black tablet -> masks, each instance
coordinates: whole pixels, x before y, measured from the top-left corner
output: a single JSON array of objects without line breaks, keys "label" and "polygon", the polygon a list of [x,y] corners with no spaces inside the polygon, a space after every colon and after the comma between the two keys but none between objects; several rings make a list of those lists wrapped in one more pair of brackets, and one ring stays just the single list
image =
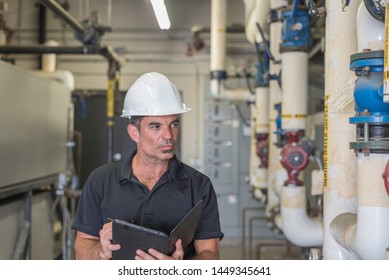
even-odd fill
[{"label": "black tablet", "polygon": [[175,244],[178,239],[182,239],[182,244],[184,249],[189,245],[192,240],[200,218],[203,205],[203,200],[200,200],[169,234],[153,229],[134,224],[129,222],[117,219],[114,219],[112,225],[113,243],[117,244],[121,244],[121,249],[117,251],[113,251],[113,260],[130,260],[135,258],[137,248],[147,252],[148,249],[153,248],[167,255],[171,255],[175,249]]}]

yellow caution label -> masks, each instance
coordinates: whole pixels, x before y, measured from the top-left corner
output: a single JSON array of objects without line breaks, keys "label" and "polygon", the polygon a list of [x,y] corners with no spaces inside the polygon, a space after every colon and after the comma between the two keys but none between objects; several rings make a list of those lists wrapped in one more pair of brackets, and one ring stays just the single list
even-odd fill
[{"label": "yellow caution label", "polygon": [[115,80],[109,80],[108,83],[107,98],[106,105],[107,103],[106,113],[108,118],[112,118],[114,115],[114,94],[115,84]]},{"label": "yellow caution label", "polygon": [[324,111],[325,115],[324,116],[324,145],[323,143],[324,149],[324,153],[323,157],[324,163],[324,178],[323,185],[325,189],[328,185],[328,100],[330,96],[331,95],[325,95],[325,102]]},{"label": "yellow caution label", "polygon": [[306,114],[283,114],[282,117],[283,119],[287,119],[298,118],[296,119],[306,118]]},{"label": "yellow caution label", "polygon": [[256,124],[255,127],[259,128],[264,127],[269,127],[269,124]]},{"label": "yellow caution label", "polygon": [[385,81],[389,80],[389,76],[388,72],[389,70],[388,53],[389,43],[389,25],[388,27],[389,21],[389,11],[388,6],[389,8],[389,2],[387,2],[386,5],[385,27],[385,40],[384,59],[384,79]]},{"label": "yellow caution label", "polygon": [[389,71],[384,71],[384,80],[389,80]]}]

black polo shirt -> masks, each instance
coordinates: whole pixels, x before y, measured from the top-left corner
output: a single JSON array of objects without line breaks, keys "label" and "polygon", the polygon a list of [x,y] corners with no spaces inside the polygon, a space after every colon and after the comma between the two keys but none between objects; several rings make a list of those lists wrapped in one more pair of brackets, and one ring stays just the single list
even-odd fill
[{"label": "black polo shirt", "polygon": [[82,192],[75,219],[71,228],[75,230],[98,237],[100,229],[111,219],[121,219],[169,233],[200,199],[204,200],[202,215],[193,239],[223,238],[220,226],[218,208],[215,191],[209,178],[195,169],[178,160],[175,156],[171,159],[168,170],[155,185],[151,192],[141,183],[135,177],[132,172],[131,163],[134,153],[125,160],[104,165],[96,169],[91,173],[84,186]]}]

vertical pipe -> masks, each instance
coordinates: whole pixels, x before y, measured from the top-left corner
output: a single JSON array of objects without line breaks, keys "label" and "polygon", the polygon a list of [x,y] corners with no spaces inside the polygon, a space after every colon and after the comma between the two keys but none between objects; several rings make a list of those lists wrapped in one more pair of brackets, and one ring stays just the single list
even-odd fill
[{"label": "vertical pipe", "polygon": [[282,83],[283,87],[282,104],[282,128],[287,131],[293,131],[304,130],[306,129],[306,125],[308,89],[308,53],[300,51],[288,51],[281,54],[282,64]]},{"label": "vertical pipe", "polygon": [[211,72],[218,71],[224,71],[225,67],[224,63],[226,54],[226,0],[212,0],[211,5],[211,63],[210,68]]},{"label": "vertical pipe", "polygon": [[250,148],[250,185],[254,193],[254,197],[261,200],[265,198],[261,190],[267,188],[267,166],[261,164],[261,161],[257,153],[258,142],[257,135],[268,135],[269,131],[269,116],[268,112],[269,96],[269,88],[265,86],[261,87],[257,86],[255,90],[256,96],[255,106],[251,106],[251,123]]},{"label": "vertical pipe", "polygon": [[356,231],[354,248],[358,255],[362,259],[385,259],[386,255],[386,250],[389,246],[389,198],[386,194],[385,188],[383,187],[384,183],[382,179],[382,172],[385,168],[385,166],[389,159],[389,154],[375,154],[371,153],[366,157],[363,153],[359,153],[357,161],[358,169],[358,209]]},{"label": "vertical pipe", "polygon": [[[276,206],[279,205],[279,195],[280,189],[283,183],[287,178],[287,172],[282,166],[279,160],[280,148],[279,148],[273,144],[277,142],[276,134],[277,128],[276,124],[277,112],[275,108],[275,105],[281,102],[282,92],[277,80],[270,80],[269,85],[269,154],[268,177],[268,202],[266,211],[268,212]],[[279,50],[279,46],[281,41],[282,25],[282,21],[270,22],[270,50],[276,61],[281,61],[281,56]],[[275,75],[280,74],[281,66],[280,64],[270,63],[269,67],[270,74]],[[271,0],[271,9],[275,10],[287,5],[287,1],[277,1]]]},{"label": "vertical pipe", "polygon": [[256,42],[260,44],[263,40],[262,36],[257,37],[258,31],[256,25],[257,22],[264,30],[267,36],[269,31],[268,29],[267,18],[270,8],[270,0],[243,0],[245,4],[246,11],[245,28],[246,37],[249,42],[253,44]]},{"label": "vertical pipe", "polygon": [[[46,7],[42,4],[38,4],[39,10],[39,38],[38,42],[39,44],[43,44],[46,43],[46,17],[47,11]],[[43,71],[44,64],[43,60],[43,56],[41,56],[39,62],[39,69],[42,69]]]},{"label": "vertical pipe", "polygon": [[356,162],[354,152],[349,149],[349,143],[355,140],[355,127],[349,124],[349,118],[355,114],[353,101],[339,108],[336,102],[352,95],[355,78],[354,74],[349,69],[350,54],[357,52],[356,23],[356,16],[360,1],[352,1],[343,13],[341,1],[326,1],[326,8],[327,12],[326,23],[325,82],[325,102],[324,169],[325,173],[324,184],[324,232],[323,255],[324,259],[346,259],[352,257],[349,252],[340,246],[333,238],[329,230],[329,226],[332,220],[341,213],[348,212],[355,213],[357,201],[356,194]]},{"label": "vertical pipe", "polygon": [[385,28],[385,24],[377,20],[373,17],[371,15],[367,9],[363,1],[362,1],[359,7],[357,17],[357,32],[358,52],[363,52],[364,49],[369,49],[373,50],[384,49]]}]

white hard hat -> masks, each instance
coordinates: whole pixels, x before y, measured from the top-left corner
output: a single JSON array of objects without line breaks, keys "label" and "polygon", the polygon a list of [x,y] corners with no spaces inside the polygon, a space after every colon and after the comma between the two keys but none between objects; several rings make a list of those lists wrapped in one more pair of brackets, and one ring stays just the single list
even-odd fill
[{"label": "white hard hat", "polygon": [[142,75],[135,82],[127,91],[121,117],[126,118],[130,118],[133,116],[155,116],[181,114],[191,111],[191,109],[186,107],[186,105],[182,102],[180,94],[175,85],[169,81],[168,77],[156,72],[151,72]]}]

